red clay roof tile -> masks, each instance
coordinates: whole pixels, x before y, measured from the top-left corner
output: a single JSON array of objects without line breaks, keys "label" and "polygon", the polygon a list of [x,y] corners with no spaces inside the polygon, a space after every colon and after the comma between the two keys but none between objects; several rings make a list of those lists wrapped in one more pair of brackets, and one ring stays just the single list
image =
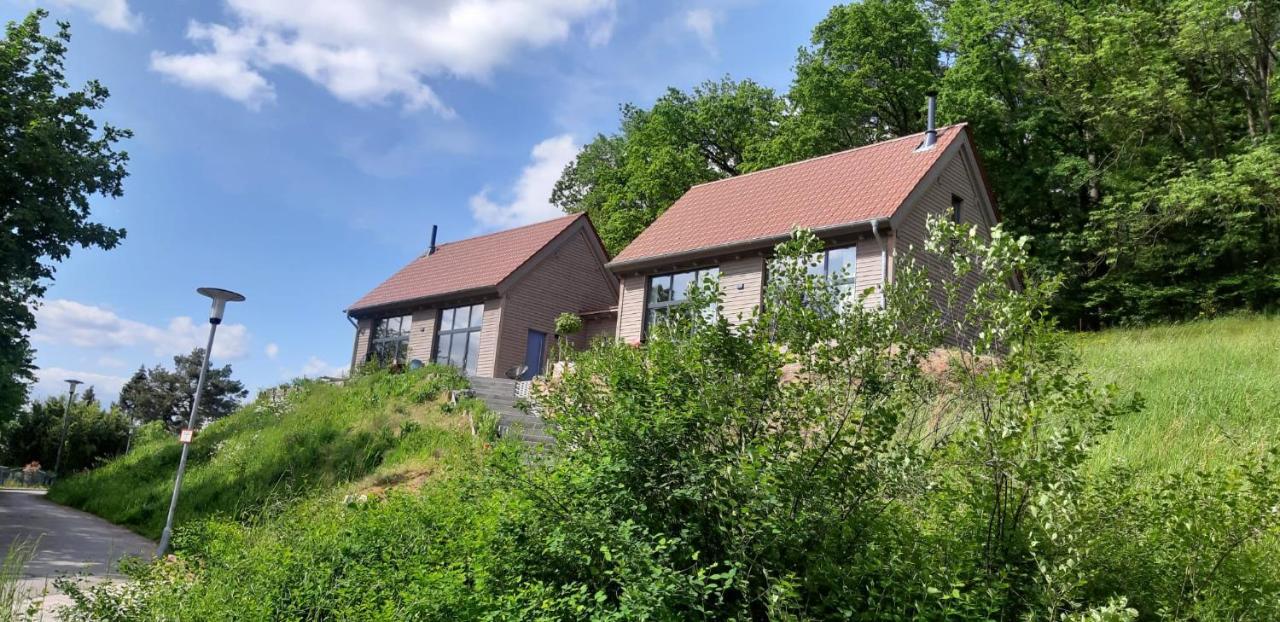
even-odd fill
[{"label": "red clay roof tile", "polygon": [[692,187],[616,257],[611,264],[627,264],[724,245],[771,238],[789,233],[794,227],[821,228],[891,217],[946,149],[964,130],[963,124],[939,128],[936,147],[916,152],[924,133],[904,137]]},{"label": "red clay roof tile", "polygon": [[350,306],[348,312],[367,310],[375,307],[497,286],[562,232],[585,214],[573,214],[554,219],[481,236],[438,245],[435,254],[422,254]]}]

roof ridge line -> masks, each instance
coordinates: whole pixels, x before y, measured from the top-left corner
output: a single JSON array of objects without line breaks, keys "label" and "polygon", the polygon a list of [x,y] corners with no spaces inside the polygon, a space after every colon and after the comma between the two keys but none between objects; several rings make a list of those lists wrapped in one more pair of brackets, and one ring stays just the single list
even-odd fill
[{"label": "roof ridge line", "polygon": [[[922,131],[917,133],[902,136],[878,142],[851,148],[827,154],[816,156],[802,160],[782,164],[764,169],[749,172],[734,176],[704,182],[691,186],[690,190],[700,187],[743,178],[752,175],[772,171],[842,155],[869,148],[876,147],[916,137],[922,137],[926,132]],[[961,122],[936,128],[938,132],[966,126],[968,122]]]},{"label": "roof ridge line", "polygon": [[[451,241],[447,242],[443,242],[436,245],[437,249],[447,246],[472,241],[529,228],[547,224],[557,221],[582,216],[586,212],[579,212],[549,219],[517,226],[510,228]],[[428,253],[425,251],[416,257],[420,258]]]}]

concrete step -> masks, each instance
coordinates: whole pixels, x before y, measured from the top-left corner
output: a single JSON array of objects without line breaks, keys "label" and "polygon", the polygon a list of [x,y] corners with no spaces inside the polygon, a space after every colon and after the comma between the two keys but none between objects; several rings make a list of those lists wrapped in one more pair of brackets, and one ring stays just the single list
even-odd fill
[{"label": "concrete step", "polygon": [[516,388],[516,380],[508,380],[505,378],[467,378],[468,383],[471,383],[471,387],[507,387]]},{"label": "concrete step", "polygon": [[471,394],[475,397],[484,401],[488,408],[499,415],[499,436],[516,436],[526,443],[547,445],[554,442],[547,432],[546,423],[540,417],[525,412],[517,407],[517,402],[523,401],[515,396],[516,381],[506,379],[484,378],[470,378]]},{"label": "concrete step", "polygon": [[502,437],[516,436],[524,442],[540,444],[553,444],[555,440],[542,429],[535,430],[516,427],[503,427],[499,426],[499,435]]},{"label": "concrete step", "polygon": [[547,424],[541,417],[518,412],[500,412],[499,417],[503,423],[518,424],[529,426],[535,426],[542,427]]},{"label": "concrete step", "polygon": [[475,397],[487,400],[492,399],[496,400],[511,401],[513,402],[518,399],[515,394],[472,389],[471,394]]},{"label": "concrete step", "polygon": [[487,399],[483,401],[489,409],[498,412],[509,412],[515,414],[526,414],[524,409],[520,408],[513,401]]}]

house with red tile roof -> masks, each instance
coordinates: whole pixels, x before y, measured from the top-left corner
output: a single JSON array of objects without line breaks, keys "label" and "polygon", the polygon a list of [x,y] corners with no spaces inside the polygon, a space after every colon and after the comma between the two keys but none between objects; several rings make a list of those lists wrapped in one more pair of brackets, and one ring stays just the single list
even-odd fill
[{"label": "house with red tile roof", "polygon": [[563,312],[582,314],[587,328],[571,338],[580,344],[597,335],[611,335],[616,322],[613,312],[618,289],[617,279],[604,267],[609,258],[587,215],[577,214],[436,246],[433,238],[431,248],[360,298],[345,311],[356,328],[352,367],[374,359],[389,363],[434,362],[459,367],[472,376],[500,378],[524,364],[524,379],[542,372],[550,345],[556,337],[554,319]]},{"label": "house with red tile roof", "polygon": [[831,275],[846,275],[851,292],[873,291],[863,304],[880,306],[879,288],[893,278],[895,260],[911,250],[914,259],[939,277],[939,258],[924,253],[927,217],[937,215],[975,224],[984,236],[998,220],[992,195],[967,126],[959,124],[696,186],[688,191],[607,265],[619,279],[616,336],[632,343],[642,341],[648,327],[683,298],[688,285],[710,275],[718,275],[723,295],[723,312],[732,322],[753,312],[762,302],[767,276],[766,261],[774,247],[788,238],[795,227],[810,229],[827,245],[821,268]]}]

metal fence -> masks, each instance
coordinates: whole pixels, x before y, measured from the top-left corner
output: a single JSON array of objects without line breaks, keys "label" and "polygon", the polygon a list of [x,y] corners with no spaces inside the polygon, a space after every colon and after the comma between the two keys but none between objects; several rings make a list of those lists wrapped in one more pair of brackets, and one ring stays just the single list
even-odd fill
[{"label": "metal fence", "polygon": [[0,466],[0,487],[46,487],[52,484],[55,478],[53,473],[39,469],[6,467]]}]

